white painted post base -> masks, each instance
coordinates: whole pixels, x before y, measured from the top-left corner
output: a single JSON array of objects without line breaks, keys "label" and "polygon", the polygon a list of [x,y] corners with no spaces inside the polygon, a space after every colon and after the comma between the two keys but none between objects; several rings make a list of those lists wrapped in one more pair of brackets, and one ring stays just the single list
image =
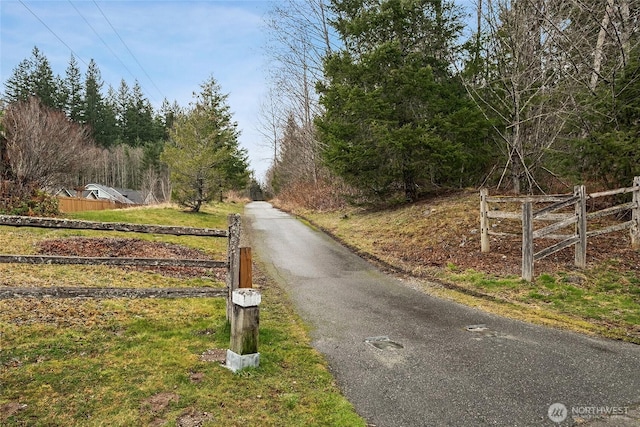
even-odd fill
[{"label": "white painted post base", "polygon": [[258,367],[259,365],[260,353],[256,353],[243,355],[238,354],[229,349],[227,351],[225,367],[229,369],[235,373],[240,370],[251,367]]},{"label": "white painted post base", "polygon": [[250,367],[257,367],[259,363],[258,341],[259,335],[259,305],[261,302],[261,296],[260,291],[250,288],[243,288],[232,291],[231,329],[230,346],[227,351],[226,364],[225,366],[234,372]]}]

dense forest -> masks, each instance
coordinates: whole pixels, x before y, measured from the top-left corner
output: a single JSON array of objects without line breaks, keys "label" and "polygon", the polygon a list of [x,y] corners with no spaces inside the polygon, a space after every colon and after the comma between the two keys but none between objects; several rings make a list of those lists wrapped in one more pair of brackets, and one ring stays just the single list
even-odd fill
[{"label": "dense forest", "polygon": [[[202,186],[204,171],[208,169],[216,170],[215,190],[204,192],[200,189],[198,204],[218,197],[221,192],[231,189],[244,190],[248,183],[249,173],[246,153],[238,147],[238,132],[221,139],[206,136],[220,131],[210,126],[204,130],[199,149],[207,148],[209,153],[216,153],[216,161],[203,160],[197,169],[197,176],[191,176],[194,166],[186,173],[164,153],[182,142],[173,132],[175,127],[199,112],[198,101],[187,107],[171,104],[165,98],[159,111],[155,111],[137,81],[131,86],[123,79],[117,89],[110,86],[105,89],[98,66],[92,59],[83,75],[75,57],[71,56],[64,76],[55,75],[44,53],[34,46],[31,56],[18,64],[6,82],[2,102],[2,161],[0,166],[3,180],[13,184],[13,196],[26,197],[35,189],[53,191],[61,187],[78,188],[92,182],[119,188],[138,189],[160,201],[174,199],[192,208],[190,198],[180,197],[188,188]],[[203,93],[215,93],[220,101],[211,114],[227,117],[224,126],[233,127],[226,100],[215,80],[212,78],[201,85]]]},{"label": "dense forest", "polygon": [[397,197],[411,201],[437,188],[491,186],[516,193],[565,192],[578,182],[588,182],[592,187],[628,186],[640,171],[640,95],[639,0],[587,0],[573,1],[529,0],[477,0],[471,10],[463,10],[450,0],[290,0],[281,2],[268,17],[269,42],[266,48],[272,65],[272,91],[263,108],[263,132],[273,150],[273,162],[267,178],[272,191],[283,194],[338,185],[372,201]]}]

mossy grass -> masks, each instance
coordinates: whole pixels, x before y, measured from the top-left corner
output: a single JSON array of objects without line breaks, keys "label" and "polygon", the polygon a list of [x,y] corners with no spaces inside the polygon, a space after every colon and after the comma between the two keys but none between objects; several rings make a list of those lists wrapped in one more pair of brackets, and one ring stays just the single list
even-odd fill
[{"label": "mossy grass", "polygon": [[[263,292],[259,343],[260,367],[233,373],[217,362],[205,361],[200,355],[212,349],[225,350],[229,344],[229,332],[224,299],[76,299],[28,299],[0,300],[0,424],[10,426],[80,425],[85,426],[116,425],[177,425],[182,416],[200,416],[204,426],[247,425],[276,426],[365,426],[364,422],[338,390],[322,356],[310,346],[307,330],[288,302],[286,293],[255,269],[254,282]],[[5,285],[45,286],[50,285],[87,285],[84,281],[111,286],[159,286],[164,280],[179,287],[181,281],[141,272],[125,272],[109,267],[86,267],[86,271],[64,266],[15,266],[19,276],[6,275],[3,279]],[[227,213],[240,212],[242,205],[215,205],[202,215],[191,215],[175,209],[95,212],[88,214],[74,214],[75,218],[99,220],[197,226],[225,227]],[[26,247],[17,239],[7,239],[4,251],[18,252]],[[51,237],[48,231],[35,231],[29,242]],[[187,238],[185,244],[200,245]],[[85,277],[73,279],[82,272]]]}]

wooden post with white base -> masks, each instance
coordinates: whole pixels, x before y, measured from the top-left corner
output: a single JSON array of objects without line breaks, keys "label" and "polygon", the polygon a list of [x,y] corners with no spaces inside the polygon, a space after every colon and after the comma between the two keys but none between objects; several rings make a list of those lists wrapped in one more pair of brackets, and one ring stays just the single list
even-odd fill
[{"label": "wooden post with white base", "polygon": [[231,332],[230,347],[227,351],[226,363],[226,367],[234,372],[241,370],[248,367],[257,367],[259,364],[258,341],[259,329],[259,305],[261,301],[261,296],[260,291],[250,288],[242,288],[234,291],[232,295]]}]

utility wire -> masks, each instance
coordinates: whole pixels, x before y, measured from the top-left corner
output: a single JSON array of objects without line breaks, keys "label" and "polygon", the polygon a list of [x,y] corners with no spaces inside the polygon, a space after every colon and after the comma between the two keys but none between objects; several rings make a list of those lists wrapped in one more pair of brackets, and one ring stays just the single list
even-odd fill
[{"label": "utility wire", "polygon": [[89,65],[60,37],[31,9],[21,0],[18,1],[37,19],[41,22],[43,26],[49,30],[62,44],[70,50],[73,55],[80,59],[83,64],[88,67]]},{"label": "utility wire", "polygon": [[124,68],[131,76],[135,81],[136,77],[127,66],[106,42],[95,29],[74,4],[69,0],[68,2],[75,10],[78,14],[92,30],[94,33],[111,53],[120,63]]},{"label": "utility wire", "polygon": [[166,97],[140,63],[118,32],[107,17],[103,11],[96,2],[97,1],[93,0],[93,2],[96,7],[100,12],[106,21],[120,40],[125,47],[129,53],[152,84],[159,93],[165,98]]}]

